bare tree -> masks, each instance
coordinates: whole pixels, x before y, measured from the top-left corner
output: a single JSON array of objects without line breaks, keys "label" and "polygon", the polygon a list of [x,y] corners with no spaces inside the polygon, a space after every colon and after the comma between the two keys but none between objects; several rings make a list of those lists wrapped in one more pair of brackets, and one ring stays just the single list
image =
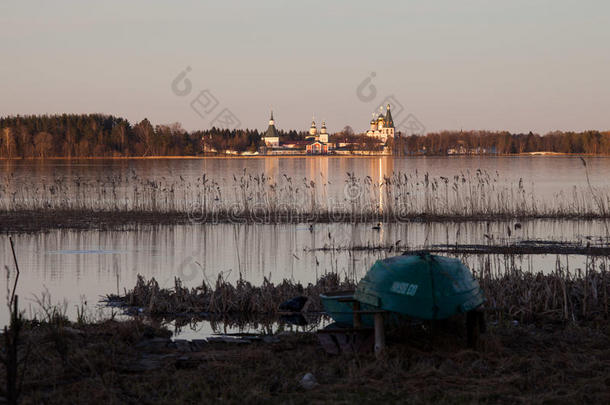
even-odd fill
[{"label": "bare tree", "polygon": [[49,156],[52,151],[53,145],[53,139],[51,134],[47,132],[40,132],[35,136],[34,141],[36,152],[38,156],[44,158]]},{"label": "bare tree", "polygon": [[15,137],[11,128],[3,128],[3,138],[2,143],[3,145],[4,155],[10,159],[16,155],[17,150]]},{"label": "bare tree", "polygon": [[136,136],[140,142],[144,147],[143,156],[145,156],[152,152],[154,140],[154,129],[148,119],[144,119],[139,123],[134,126],[134,132]]},{"label": "bare tree", "polygon": [[350,125],[346,125],[343,129],[342,131],[342,135],[347,136],[352,136],[354,135],[354,131],[352,127]]}]

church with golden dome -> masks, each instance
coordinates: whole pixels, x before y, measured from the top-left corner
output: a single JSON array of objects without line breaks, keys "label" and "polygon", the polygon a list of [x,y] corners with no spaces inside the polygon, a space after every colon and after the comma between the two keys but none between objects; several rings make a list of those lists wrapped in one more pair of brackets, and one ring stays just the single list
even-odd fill
[{"label": "church with golden dome", "polygon": [[315,122],[315,119],[312,118],[312,122],[309,131],[309,136],[306,138],[309,140],[315,140],[319,141],[323,143],[328,143],[328,135],[326,126],[325,121],[322,121],[322,124],[320,129],[318,132],[317,126]]},{"label": "church with golden dome", "polygon": [[385,115],[383,113],[382,107],[380,107],[380,111],[376,119],[375,117],[375,113],[373,114],[373,118],[370,122],[370,129],[366,132],[367,136],[375,137],[380,139],[384,142],[386,142],[388,138],[394,138],[395,130],[393,119],[391,113],[390,104],[388,103]]}]

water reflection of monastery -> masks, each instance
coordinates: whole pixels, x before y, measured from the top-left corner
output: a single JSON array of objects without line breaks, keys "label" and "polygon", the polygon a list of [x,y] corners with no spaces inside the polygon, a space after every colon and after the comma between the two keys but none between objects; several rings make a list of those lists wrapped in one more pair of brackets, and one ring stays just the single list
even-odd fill
[{"label": "water reflection of monastery", "polygon": [[[324,205],[333,201],[341,204],[345,203],[346,193],[344,185],[346,172],[353,173],[356,177],[361,179],[370,178],[371,183],[376,185],[383,184],[384,178],[391,177],[394,171],[394,158],[390,156],[358,157],[351,159],[329,159],[322,156],[306,159],[282,159],[276,156],[269,156],[262,160],[264,164],[264,174],[273,182],[285,181],[284,174],[296,184],[300,184],[304,178],[308,184],[313,180],[315,185],[315,192],[317,201]],[[364,200],[378,204],[382,209],[387,205],[385,190],[382,185],[381,187],[365,187],[362,191],[366,190],[372,194],[362,195]]]},{"label": "water reflection of monastery", "polygon": [[[375,183],[379,184],[383,183],[385,177],[391,177],[394,171],[394,161],[393,157],[378,157],[371,160],[369,172],[371,177]],[[378,202],[380,210],[384,210],[387,203],[385,200],[385,190],[380,186],[378,198]]]}]

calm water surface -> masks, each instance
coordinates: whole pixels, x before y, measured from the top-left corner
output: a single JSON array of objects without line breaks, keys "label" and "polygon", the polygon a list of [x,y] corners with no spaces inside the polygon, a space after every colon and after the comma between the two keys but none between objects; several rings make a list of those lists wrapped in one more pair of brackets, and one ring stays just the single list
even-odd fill
[{"label": "calm water surface", "polygon": [[[376,183],[395,172],[428,174],[432,177],[444,176],[449,178],[462,173],[474,173],[478,169],[486,171],[493,175],[498,174],[500,181],[516,184],[521,178],[526,186],[534,185],[536,194],[548,198],[560,192],[569,192],[575,186],[586,186],[585,169],[579,157],[560,156],[478,157],[386,157],[281,157],[237,158],[172,159],[90,160],[48,160],[0,161],[0,174],[13,176],[16,181],[28,186],[42,184],[57,176],[87,180],[103,179],[113,175],[135,173],[139,176],[153,180],[163,178],[193,180],[205,174],[209,178],[219,181],[230,181],[234,175],[238,176],[245,171],[251,174],[264,174],[273,179],[287,176],[296,179],[304,178],[329,182],[328,192],[331,197],[342,195],[347,172],[363,178],[369,175]],[[610,157],[587,157],[590,180],[594,187],[606,187],[610,185]]]},{"label": "calm water surface", "polygon": [[[53,302],[67,301],[69,314],[74,314],[76,305],[84,300],[92,307],[104,294],[121,292],[134,286],[138,274],[155,279],[163,286],[171,287],[176,276],[181,278],[187,286],[195,286],[205,281],[213,283],[220,274],[230,282],[240,277],[259,285],[265,277],[276,283],[286,278],[303,283],[313,282],[326,272],[337,272],[344,277],[359,279],[376,260],[399,253],[387,250],[355,251],[348,248],[355,246],[390,246],[396,243],[411,249],[424,248],[436,244],[458,244],[489,243],[489,237],[498,243],[537,239],[587,242],[587,237],[600,238],[605,236],[605,227],[598,222],[544,221],[523,222],[521,229],[506,233],[509,227],[514,229],[513,223],[491,223],[433,224],[419,223],[383,224],[381,230],[372,229],[371,224],[318,224],[311,230],[308,224],[257,225],[217,224],[137,227],[131,230],[113,231],[52,230],[46,233],[13,235],[21,270],[18,294],[35,308],[33,299],[44,291],[50,293]],[[524,255],[516,258],[517,266],[529,271],[553,271],[557,255]],[[0,264],[12,266],[12,258],[7,238],[3,237],[0,246]],[[568,260],[573,268],[584,265],[584,256],[568,258],[561,256],[563,265]],[[463,258],[475,270],[480,268],[480,255]],[[504,271],[507,262],[500,259],[492,261],[495,271]],[[0,321],[5,322],[8,315],[3,311]]]},{"label": "calm water surface", "polygon": [[[307,283],[328,272],[336,272],[358,280],[376,260],[395,254],[386,250],[356,251],[345,249],[323,251],[319,248],[347,248],[355,246],[389,246],[396,243],[411,248],[424,248],[436,244],[464,244],[514,241],[536,239],[562,241],[586,241],[588,237],[605,237],[606,229],[601,222],[573,221],[538,221],[523,222],[521,229],[515,230],[514,222],[445,224],[405,223],[383,225],[381,230],[373,230],[370,224],[317,224],[311,230],[308,224],[287,224],[277,225],[203,224],[136,227],[121,231],[97,231],[53,230],[41,233],[13,235],[21,270],[18,292],[24,305],[35,313],[34,296],[48,290],[53,302],[66,301],[69,315],[74,316],[77,305],[83,300],[93,309],[100,296],[133,287],[139,273],[147,278],[155,277],[162,286],[172,286],[175,275],[184,280],[186,285],[194,286],[204,281],[214,282],[220,273],[231,282],[241,276],[257,285],[266,277],[276,283],[286,278]],[[416,170],[436,176],[449,176],[479,169],[496,172],[503,181],[512,182],[523,178],[543,198],[552,198],[553,194],[586,184],[584,168],[579,158],[565,157],[509,157],[393,158],[389,157],[349,158],[324,157],[314,158],[271,158],[250,159],[146,160],[34,161],[0,162],[0,174],[11,176],[24,184],[41,184],[58,175],[94,179],[134,171],[146,178],[170,177],[197,178],[203,174],[214,179],[230,178],[245,171],[275,177],[285,175],[295,178],[325,178],[329,183],[329,192],[341,194],[347,172],[377,180],[394,171],[411,172]],[[609,187],[610,158],[587,158],[593,187]],[[557,255],[524,255],[516,258],[517,265],[525,270],[550,271],[555,267]],[[7,237],[0,237],[0,265],[13,266]],[[584,266],[584,256],[563,256],[559,259],[573,268]],[[481,257],[472,256],[463,258],[474,270],[480,265]],[[506,262],[499,257],[493,261],[496,270],[501,271]],[[0,313],[0,325],[9,319],[5,310]],[[211,331],[209,324],[204,330]]]}]

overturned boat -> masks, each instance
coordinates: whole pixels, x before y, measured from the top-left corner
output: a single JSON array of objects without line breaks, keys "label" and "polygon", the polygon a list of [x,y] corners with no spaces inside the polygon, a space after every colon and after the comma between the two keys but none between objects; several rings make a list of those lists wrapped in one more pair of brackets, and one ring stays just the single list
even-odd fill
[{"label": "overturned boat", "polygon": [[365,313],[382,310],[391,314],[388,320],[396,322],[404,317],[423,320],[438,320],[445,319],[457,314],[470,312],[480,307],[485,301],[484,296],[479,284],[470,271],[459,259],[429,254],[428,252],[410,253],[377,261],[358,284],[354,292],[349,291],[323,294],[320,296],[326,312],[337,322],[351,324],[355,304],[357,311],[363,311],[362,324],[372,325],[372,318]]}]

